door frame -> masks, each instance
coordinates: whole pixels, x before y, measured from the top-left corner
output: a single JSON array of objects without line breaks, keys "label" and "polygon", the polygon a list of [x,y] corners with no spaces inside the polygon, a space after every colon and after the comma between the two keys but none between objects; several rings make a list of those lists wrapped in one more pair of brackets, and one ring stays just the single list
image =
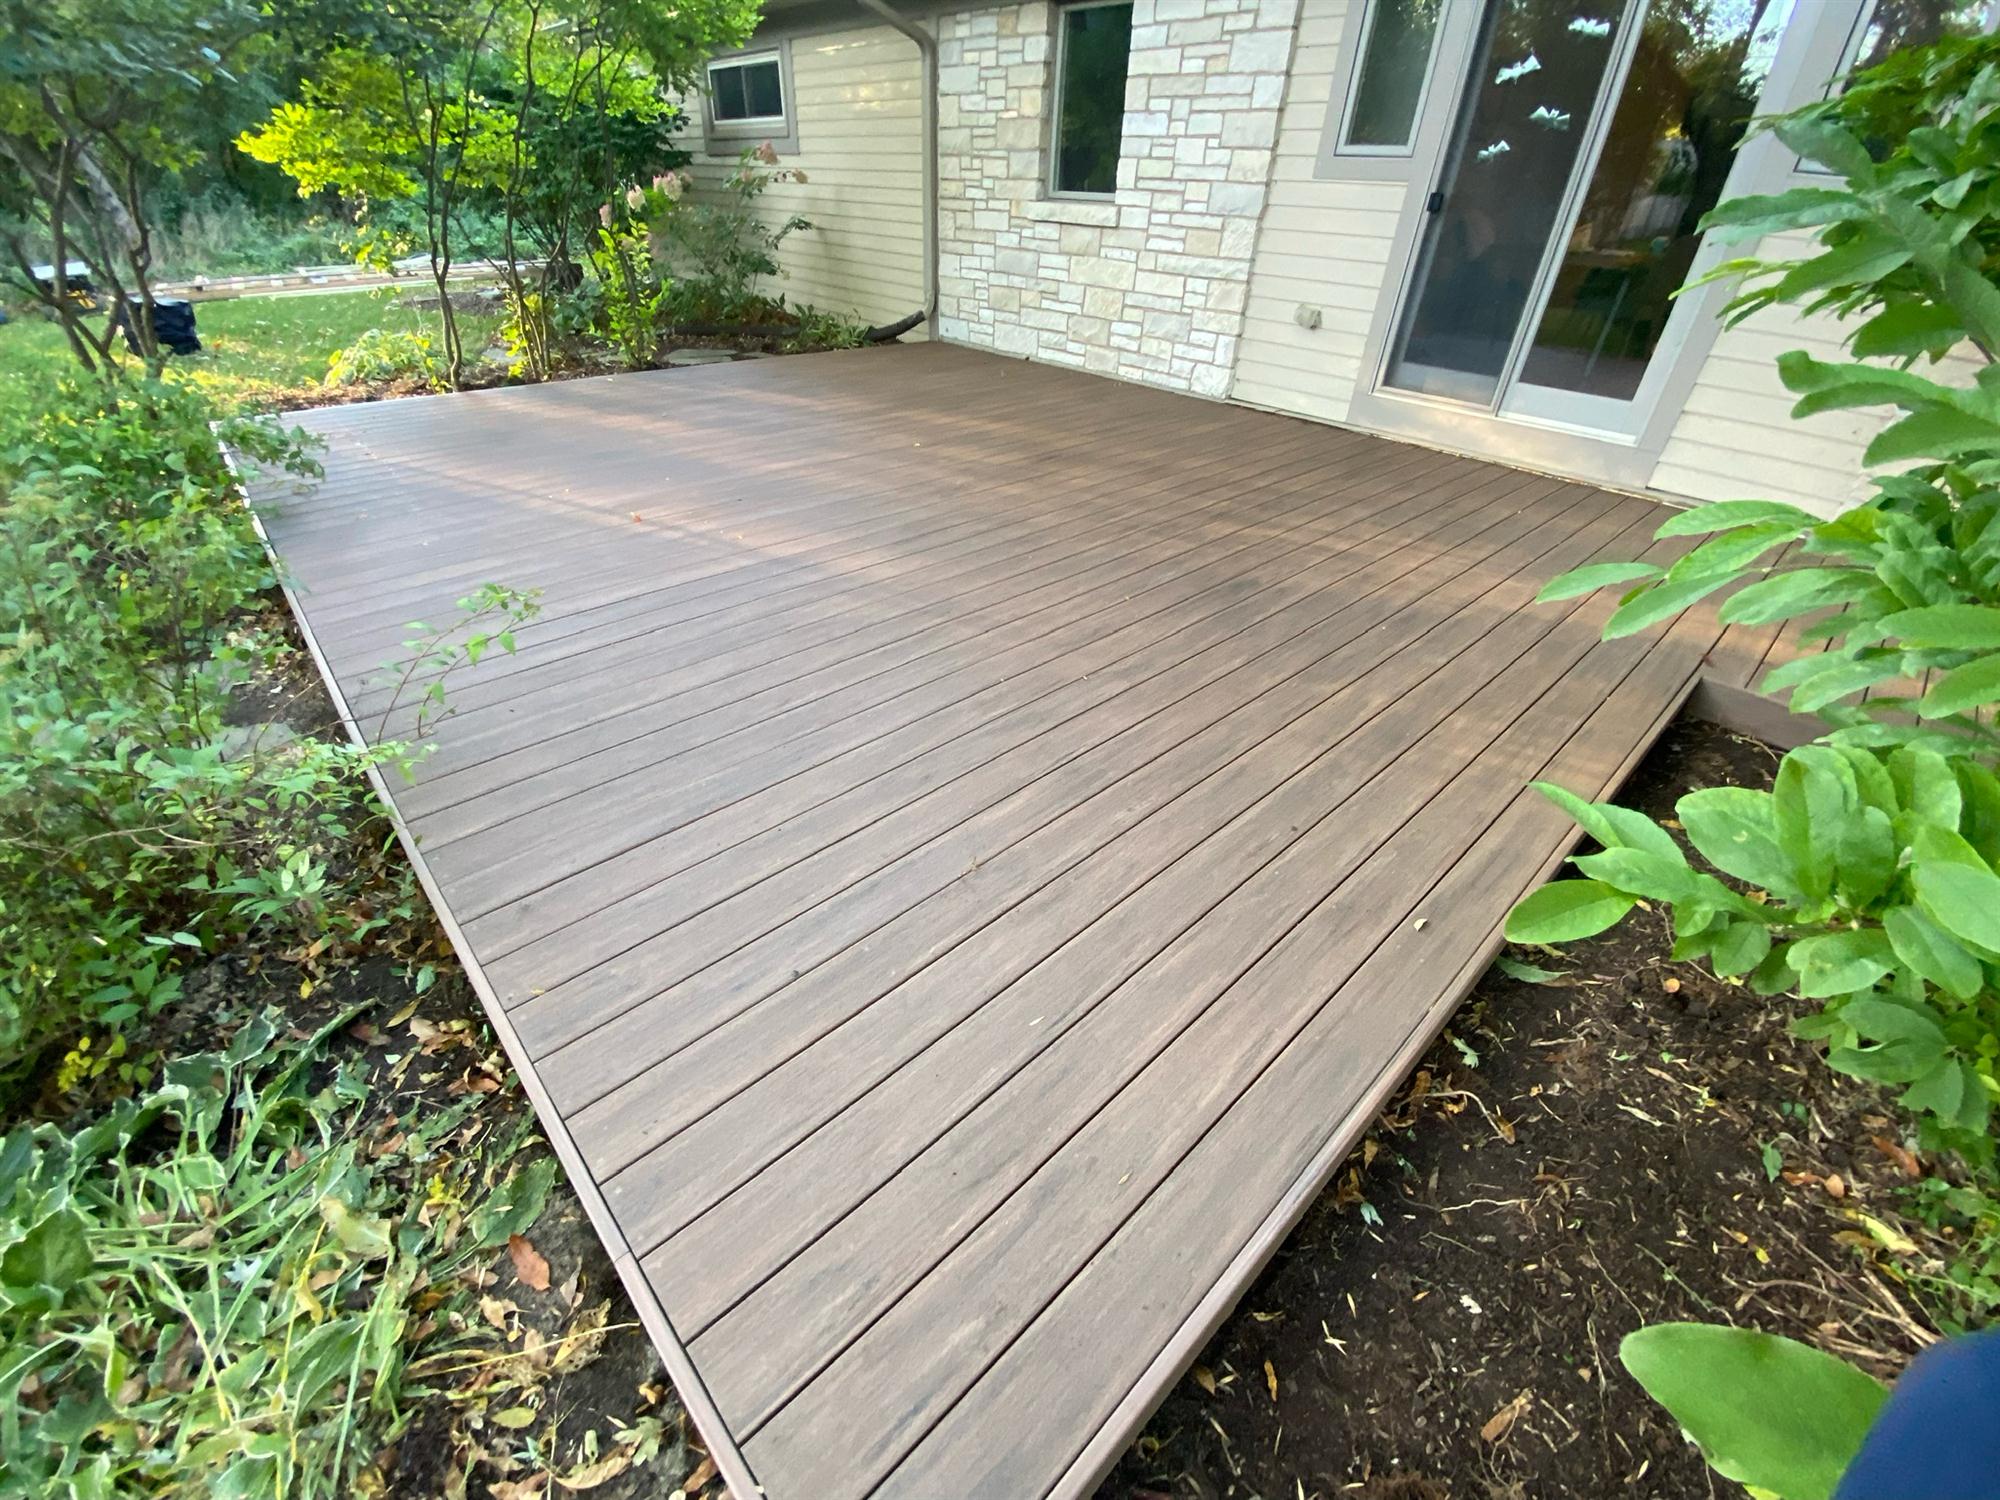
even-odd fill
[{"label": "door frame", "polygon": [[[1679,299],[1632,410],[1635,419],[1621,432],[1594,429],[1530,414],[1489,411],[1383,385],[1392,343],[1417,275],[1424,239],[1426,201],[1439,183],[1446,148],[1471,82],[1469,70],[1487,0],[1445,0],[1432,66],[1385,275],[1362,351],[1361,372],[1347,415],[1352,424],[1461,451],[1642,490],[1647,484],[1721,329],[1720,314],[1732,292],[1723,284],[1700,287]],[[1867,0],[1794,0],[1760,106],[1768,113],[1792,109],[1825,92]],[[1793,174],[1797,157],[1766,133],[1740,149],[1723,196],[1781,191]],[[1612,110],[1600,107],[1562,209],[1566,222],[1601,148]],[[1553,234],[1533,304],[1536,323],[1564,237]],[[1614,72],[1621,90],[1639,28],[1629,25]],[[1515,374],[1531,322],[1526,316],[1506,373]],[[1705,245],[1696,264],[1714,260],[1716,247]]]}]

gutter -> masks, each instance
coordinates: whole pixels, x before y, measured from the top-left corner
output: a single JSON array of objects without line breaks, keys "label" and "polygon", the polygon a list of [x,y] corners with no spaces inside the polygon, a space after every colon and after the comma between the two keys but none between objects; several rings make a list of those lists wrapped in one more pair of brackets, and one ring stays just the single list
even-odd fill
[{"label": "gutter", "polygon": [[928,323],[931,336],[936,337],[939,300],[939,158],[938,131],[939,59],[936,37],[883,0],[857,0],[860,5],[912,40],[919,49],[923,78],[922,108],[923,158],[923,211],[924,305],[920,313],[905,322],[912,327],[919,321]]}]

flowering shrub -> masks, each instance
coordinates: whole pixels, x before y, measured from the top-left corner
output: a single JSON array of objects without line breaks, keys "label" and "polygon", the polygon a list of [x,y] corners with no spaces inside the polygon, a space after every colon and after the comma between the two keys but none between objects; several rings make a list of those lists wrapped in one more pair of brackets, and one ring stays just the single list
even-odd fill
[{"label": "flowering shrub", "polygon": [[780,157],[769,142],[744,151],[714,197],[681,201],[674,212],[659,219],[653,228],[660,258],[675,269],[678,278],[671,299],[671,315],[678,321],[753,322],[767,307],[759,283],[780,274],[779,250],[791,233],[812,229],[810,221],[796,214],[775,221],[758,211],[758,199],[775,184],[807,182],[803,169],[779,167]]}]

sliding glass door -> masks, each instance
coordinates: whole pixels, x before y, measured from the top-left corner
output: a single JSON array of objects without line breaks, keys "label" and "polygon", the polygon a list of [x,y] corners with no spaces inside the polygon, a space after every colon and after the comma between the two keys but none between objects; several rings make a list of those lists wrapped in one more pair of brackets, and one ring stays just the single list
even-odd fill
[{"label": "sliding glass door", "polygon": [[1447,138],[1402,314],[1383,369],[1385,387],[1507,416],[1616,435],[1643,424],[1642,397],[1674,357],[1674,292],[1718,257],[1704,252],[1697,222],[1719,199],[1773,64],[1792,0],[1484,0],[1454,127]]}]

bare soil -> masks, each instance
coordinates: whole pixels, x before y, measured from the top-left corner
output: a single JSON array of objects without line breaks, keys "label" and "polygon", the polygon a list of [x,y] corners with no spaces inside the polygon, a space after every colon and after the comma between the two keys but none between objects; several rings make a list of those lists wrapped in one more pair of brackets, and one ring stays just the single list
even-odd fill
[{"label": "bare soil", "polygon": [[[1874,1093],[1834,1074],[1789,1029],[1789,1003],[1764,1000],[1671,959],[1664,915],[1641,911],[1606,938],[1555,955],[1510,949],[1511,958],[1562,973],[1536,984],[1490,970],[1436,1048],[1101,1488],[1098,1500],[1239,1496],[1278,1500],[1552,1500],[1729,1493],[1616,1361],[1619,1339],[1642,1324],[1679,1320],[1733,1321],[1813,1341],[1890,1376],[1929,1335],[1906,1294],[1874,1260],[1856,1212],[1892,1215],[1908,1163]],[[1767,785],[1777,759],[1767,748],[1702,723],[1682,722],[1639,769],[1619,799],[1666,819],[1683,791],[1713,784]]]}]

